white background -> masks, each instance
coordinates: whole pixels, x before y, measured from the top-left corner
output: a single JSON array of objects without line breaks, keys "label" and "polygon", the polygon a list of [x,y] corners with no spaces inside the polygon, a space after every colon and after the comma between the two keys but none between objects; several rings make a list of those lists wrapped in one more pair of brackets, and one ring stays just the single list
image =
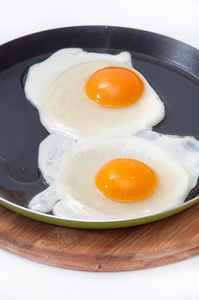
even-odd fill
[{"label": "white background", "polygon": [[[0,300],[36,300],[66,299],[75,300],[99,300],[143,299],[164,300],[199,300],[199,287],[198,283],[199,273],[199,255],[181,262],[161,267],[146,270],[112,273],[95,273],[65,270],[36,263],[17,256],[0,249]],[[199,0],[164,0],[160,1],[150,0],[98,0],[53,0],[0,0],[0,44],[31,33],[49,29],[77,25],[112,25],[129,27],[151,31],[172,37],[187,43],[199,49]]]}]

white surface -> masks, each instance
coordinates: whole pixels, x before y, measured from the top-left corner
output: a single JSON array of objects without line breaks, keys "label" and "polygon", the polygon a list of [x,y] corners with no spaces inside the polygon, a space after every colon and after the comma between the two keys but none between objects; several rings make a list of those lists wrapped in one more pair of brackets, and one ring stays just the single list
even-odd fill
[{"label": "white surface", "polygon": [[[81,300],[101,299],[118,300],[125,299],[164,300],[199,300],[198,278],[199,274],[199,256],[177,263],[161,267],[145,270],[114,273],[95,273],[74,271],[55,268],[29,261],[0,249],[0,300],[29,300],[33,299],[42,300],[60,299]],[[131,0],[64,0],[0,0],[0,44],[4,43],[15,38],[35,32],[53,28],[77,25],[108,25],[123,26],[147,30],[166,35],[183,41],[199,49],[199,20],[198,16],[199,6],[199,0],[167,0],[157,1],[141,0],[137,1]]]}]

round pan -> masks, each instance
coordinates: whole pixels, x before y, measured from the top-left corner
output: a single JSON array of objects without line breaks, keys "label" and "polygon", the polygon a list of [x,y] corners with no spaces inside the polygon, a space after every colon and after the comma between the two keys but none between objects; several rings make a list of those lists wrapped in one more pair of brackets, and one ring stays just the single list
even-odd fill
[{"label": "round pan", "polygon": [[17,39],[0,47],[0,138],[1,142],[0,153],[0,203],[13,211],[31,218],[52,224],[69,227],[94,229],[99,228],[115,228],[139,225],[159,220],[177,213],[193,205],[199,201],[196,188],[185,203],[168,211],[146,217],[126,220],[94,222],[78,221],[61,219],[51,214],[44,214],[32,211],[28,207],[28,203],[33,196],[47,187],[42,181],[37,168],[38,147],[40,143],[48,134],[39,121],[38,112],[25,98],[23,88],[29,66],[45,59],[54,52],[64,47],[78,47],[88,51],[108,53],[118,53],[122,51],[130,51],[133,64],[147,79],[160,96],[166,107],[166,118],[154,130],[160,133],[184,136],[189,135],[199,139],[198,113],[199,109],[199,51],[188,45],[168,37],[145,31],[135,29],[104,26],[81,26],[64,28],[41,32]]}]

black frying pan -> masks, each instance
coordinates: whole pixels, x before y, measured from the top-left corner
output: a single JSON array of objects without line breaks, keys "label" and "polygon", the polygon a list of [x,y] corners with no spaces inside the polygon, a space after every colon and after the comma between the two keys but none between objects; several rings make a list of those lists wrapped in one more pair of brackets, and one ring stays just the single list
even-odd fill
[{"label": "black frying pan", "polygon": [[179,41],[153,33],[135,29],[104,26],[79,26],[52,30],[36,33],[10,42],[0,47],[0,148],[0,196],[9,201],[22,207],[26,207],[31,198],[46,187],[41,178],[37,168],[38,147],[40,143],[48,134],[39,121],[38,112],[25,98],[23,88],[29,66],[46,58],[55,51],[65,47],[79,47],[89,51],[117,54],[122,51],[130,51],[133,64],[147,79],[160,96],[166,107],[166,116],[164,121],[153,129],[163,134],[171,134],[183,136],[190,135],[199,139],[199,125],[198,121],[199,113],[199,51]]}]

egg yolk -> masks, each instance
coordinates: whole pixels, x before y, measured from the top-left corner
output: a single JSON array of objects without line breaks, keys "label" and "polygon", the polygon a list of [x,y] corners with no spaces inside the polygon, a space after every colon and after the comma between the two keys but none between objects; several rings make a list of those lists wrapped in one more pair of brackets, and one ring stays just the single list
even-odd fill
[{"label": "egg yolk", "polygon": [[110,161],[103,166],[100,170],[96,176],[95,181],[97,187],[100,192],[105,196],[113,200],[124,202],[135,202],[143,200],[152,194],[157,184],[157,177],[154,171],[150,167],[143,163],[139,161],[131,159],[120,158]]},{"label": "egg yolk", "polygon": [[91,76],[87,82],[85,87],[86,91],[88,97],[95,102],[100,105],[110,107],[123,107],[132,104],[137,101],[140,97],[143,91],[143,83],[139,76],[135,73],[129,69],[118,67],[106,67],[108,68],[101,69],[97,71]]}]

